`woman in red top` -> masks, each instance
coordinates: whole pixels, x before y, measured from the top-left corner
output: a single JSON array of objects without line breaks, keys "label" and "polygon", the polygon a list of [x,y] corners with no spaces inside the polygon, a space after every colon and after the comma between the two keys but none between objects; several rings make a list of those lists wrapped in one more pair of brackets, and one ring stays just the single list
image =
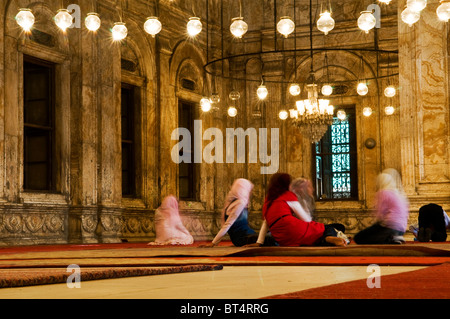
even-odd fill
[{"label": "woman in red top", "polygon": [[[290,174],[278,173],[272,176],[269,182],[268,192],[262,209],[264,221],[258,238],[263,238],[269,229],[274,238],[280,246],[299,246],[328,245],[345,246],[346,242],[344,239],[337,237],[337,232],[334,227],[313,221],[310,214],[304,211],[301,206],[296,195],[288,189],[291,182],[291,178]],[[261,239],[258,239],[259,244]]]}]

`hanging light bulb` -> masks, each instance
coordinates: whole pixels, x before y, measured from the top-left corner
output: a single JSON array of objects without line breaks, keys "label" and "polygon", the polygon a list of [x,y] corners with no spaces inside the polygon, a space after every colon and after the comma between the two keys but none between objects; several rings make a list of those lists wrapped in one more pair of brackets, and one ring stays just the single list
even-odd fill
[{"label": "hanging light bulb", "polygon": [[94,32],[98,30],[100,28],[101,24],[101,20],[98,15],[97,13],[88,13],[86,18],[85,21],[85,25],[87,29]]},{"label": "hanging light bulb", "polygon": [[298,119],[298,110],[296,109],[290,109],[289,112],[289,117],[293,119]]},{"label": "hanging light bulb", "polygon": [[372,13],[371,11],[362,11],[360,16],[357,21],[358,25],[359,28],[367,33],[376,26],[376,19]]},{"label": "hanging light bulb", "polygon": [[425,8],[427,4],[427,0],[407,0],[407,7],[414,11],[419,12],[420,12]]},{"label": "hanging light bulb", "polygon": [[363,115],[366,117],[370,117],[373,111],[372,110],[370,107],[364,107],[363,111]]},{"label": "hanging light bulb", "polygon": [[357,89],[357,93],[362,96],[365,96],[368,92],[368,88],[366,83],[362,82],[360,82],[359,84],[358,82]]},{"label": "hanging light bulb", "polygon": [[377,0],[380,2],[388,5],[391,1],[392,0]]},{"label": "hanging light bulb", "polygon": [[339,120],[344,121],[347,117],[347,115],[345,111],[344,110],[340,110],[338,111],[337,112],[337,116]]},{"label": "hanging light bulb", "polygon": [[289,115],[287,111],[285,110],[283,110],[279,112],[279,117],[281,120],[285,120],[287,119]]},{"label": "hanging light bulb", "polygon": [[229,93],[229,98],[232,100],[238,100],[240,99],[240,95],[239,91],[234,90]]},{"label": "hanging light bulb", "polygon": [[395,87],[391,86],[389,86],[385,88],[384,93],[385,96],[391,98],[395,96],[396,95],[396,91]]},{"label": "hanging light bulb", "polygon": [[200,100],[200,105],[203,112],[208,112],[210,111],[212,107],[210,99],[209,99],[205,97]]},{"label": "hanging light bulb", "polygon": [[73,18],[69,13],[67,9],[60,9],[54,18],[55,23],[61,30],[65,32],[73,23]]},{"label": "hanging light bulb", "polygon": [[289,87],[289,92],[292,96],[296,96],[300,95],[301,91],[300,85],[296,83],[292,83]]},{"label": "hanging light bulb", "polygon": [[15,19],[17,23],[23,30],[23,31],[28,32],[30,31],[35,22],[35,18],[31,10],[32,9],[25,8],[21,8],[18,13],[15,17]]},{"label": "hanging light bulb", "polygon": [[295,23],[289,18],[291,17],[282,17],[279,22],[278,21],[277,28],[278,32],[285,36],[287,38],[295,29]]},{"label": "hanging light bulb", "polygon": [[153,37],[154,37],[159,33],[160,33],[162,29],[162,25],[158,18],[156,17],[148,17],[145,23],[144,24],[144,30]]},{"label": "hanging light bulb", "polygon": [[242,38],[242,37],[248,30],[248,25],[243,19],[243,17],[237,17],[231,20],[233,21],[232,24],[230,26],[230,30],[233,35],[237,38]]},{"label": "hanging light bulb", "polygon": [[326,35],[328,34],[328,32],[332,30],[335,26],[335,22],[333,18],[331,17],[331,13],[327,11],[326,11],[322,13],[321,12],[320,17],[317,22],[317,28]]},{"label": "hanging light bulb", "polygon": [[268,95],[268,91],[265,85],[260,85],[257,90],[257,95],[260,100],[265,100]]},{"label": "hanging light bulb", "polygon": [[189,17],[189,21],[187,24],[187,31],[190,36],[193,37],[199,34],[202,30],[202,24],[199,17],[191,17],[190,19]]},{"label": "hanging light bulb", "polygon": [[321,92],[324,96],[330,96],[332,94],[333,90],[332,86],[328,84],[327,84],[323,86],[322,85]]},{"label": "hanging light bulb", "polygon": [[385,108],[385,113],[386,115],[390,115],[394,114],[395,110],[396,109],[392,106],[388,106],[386,107]]},{"label": "hanging light bulb", "polygon": [[112,36],[114,41],[120,41],[126,38],[128,33],[127,26],[126,28],[125,23],[121,22],[116,22],[114,25],[113,29],[112,27]]},{"label": "hanging light bulb", "polygon": [[217,93],[212,93],[211,97],[210,98],[211,103],[217,104],[218,103],[221,101],[220,95]]},{"label": "hanging light bulb", "polygon": [[237,110],[234,106],[230,106],[227,111],[228,115],[228,116],[233,117],[235,117],[237,114]]},{"label": "hanging light bulb", "polygon": [[408,24],[410,27],[420,19],[420,13],[416,11],[414,11],[409,8],[405,8],[402,12],[401,14],[401,18],[403,22]]},{"label": "hanging light bulb", "polygon": [[450,1],[448,0],[441,0],[440,3],[440,4],[436,11],[438,17],[440,21],[448,22],[450,18]]}]

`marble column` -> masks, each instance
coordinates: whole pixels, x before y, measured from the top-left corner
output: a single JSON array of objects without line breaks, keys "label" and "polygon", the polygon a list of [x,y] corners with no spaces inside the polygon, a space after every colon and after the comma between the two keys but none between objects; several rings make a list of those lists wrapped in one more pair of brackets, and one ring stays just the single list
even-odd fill
[{"label": "marble column", "polygon": [[432,194],[438,197],[443,196],[448,196],[450,190],[449,167],[449,117],[447,63],[448,47],[447,40],[448,26],[437,18],[436,9],[439,4],[438,0],[428,1],[428,5],[421,13],[420,20],[411,27],[401,21],[401,13],[405,6],[407,0],[403,0],[398,2],[399,14],[399,70],[400,132],[402,177],[405,189],[409,196],[415,195],[422,196]]}]

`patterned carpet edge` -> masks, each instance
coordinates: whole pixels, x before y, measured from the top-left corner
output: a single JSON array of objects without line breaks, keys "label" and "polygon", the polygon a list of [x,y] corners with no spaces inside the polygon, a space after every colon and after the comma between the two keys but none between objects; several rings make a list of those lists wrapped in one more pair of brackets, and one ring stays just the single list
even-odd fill
[{"label": "patterned carpet edge", "polygon": [[182,266],[158,267],[117,267],[87,268],[80,268],[79,274],[75,271],[64,268],[57,268],[50,269],[46,268],[16,269],[0,269],[0,288],[5,288],[20,287],[42,285],[66,283],[73,283],[79,280],[79,282],[108,279],[131,277],[183,273],[187,272],[214,271],[223,269],[223,265],[186,265]]}]

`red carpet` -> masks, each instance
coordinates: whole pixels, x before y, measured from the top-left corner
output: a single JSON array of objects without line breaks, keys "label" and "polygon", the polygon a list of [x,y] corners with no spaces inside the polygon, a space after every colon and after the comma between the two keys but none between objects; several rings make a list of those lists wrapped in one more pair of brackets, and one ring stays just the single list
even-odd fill
[{"label": "red carpet", "polygon": [[358,280],[295,292],[267,297],[262,299],[450,299],[450,263],[445,263],[440,265],[429,267],[423,269],[392,275],[380,276],[380,288],[368,288],[367,283],[367,279],[362,280]]}]

